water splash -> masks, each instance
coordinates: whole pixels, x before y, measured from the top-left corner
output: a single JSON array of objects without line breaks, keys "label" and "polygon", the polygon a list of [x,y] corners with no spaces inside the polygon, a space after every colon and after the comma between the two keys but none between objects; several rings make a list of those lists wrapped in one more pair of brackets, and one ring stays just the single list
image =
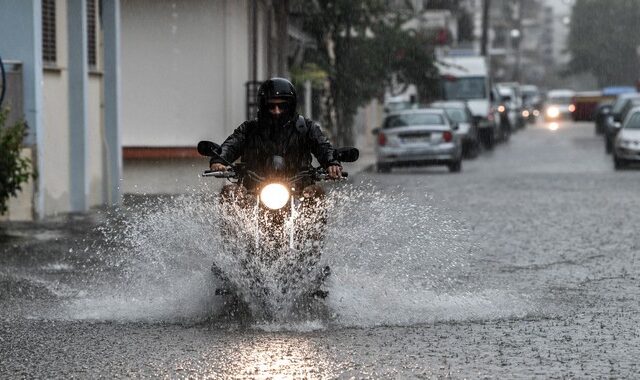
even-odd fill
[{"label": "water splash", "polygon": [[[290,275],[296,252],[319,247],[307,246],[285,251],[275,265],[261,266],[248,257],[255,232],[255,218],[245,210],[220,208],[212,190],[206,187],[194,190],[185,195],[152,199],[145,198],[140,202],[112,213],[102,229],[106,238],[100,248],[104,261],[102,270],[94,274],[85,285],[86,291],[68,307],[73,318],[194,322],[215,318],[226,308],[220,296],[214,295],[215,289],[224,286],[211,272],[212,263],[223,272],[258,318],[253,324],[258,328],[269,330],[293,329],[312,330],[328,325],[347,326],[402,325],[448,320],[501,318],[526,313],[528,306],[505,291],[465,289],[462,284],[469,271],[468,258],[474,247],[465,226],[435,207],[431,198],[417,200],[401,192],[395,195],[380,192],[372,185],[361,183],[357,185],[337,185],[328,192],[326,201],[327,221],[322,255],[316,267],[331,266],[331,274],[324,285],[330,294],[326,300],[300,308],[300,300],[313,288],[316,273],[305,274],[284,293],[282,279]],[[233,241],[223,239],[223,230],[236,227]],[[260,278],[261,290],[256,287],[256,276]],[[255,277],[248,276],[247,264]]]}]

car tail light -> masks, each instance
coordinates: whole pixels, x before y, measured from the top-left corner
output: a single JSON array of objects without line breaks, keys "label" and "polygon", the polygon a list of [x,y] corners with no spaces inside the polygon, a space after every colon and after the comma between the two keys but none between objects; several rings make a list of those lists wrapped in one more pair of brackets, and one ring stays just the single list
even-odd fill
[{"label": "car tail light", "polygon": [[443,133],[443,138],[445,142],[449,142],[452,141],[453,137],[452,133],[450,131],[446,131],[444,132]]},{"label": "car tail light", "polygon": [[386,135],[384,133],[380,132],[378,135],[378,144],[379,146],[383,146],[386,145],[387,141]]}]

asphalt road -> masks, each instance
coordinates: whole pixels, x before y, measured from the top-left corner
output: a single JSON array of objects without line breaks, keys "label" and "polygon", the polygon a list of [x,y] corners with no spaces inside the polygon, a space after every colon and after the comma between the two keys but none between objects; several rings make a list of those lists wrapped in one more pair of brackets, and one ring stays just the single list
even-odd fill
[{"label": "asphalt road", "polygon": [[565,123],[555,131],[542,124],[528,127],[512,136],[511,141],[464,163],[462,173],[450,174],[444,167],[399,169],[387,174],[363,172],[331,191],[328,236],[322,259],[333,269],[326,285],[330,296],[303,315],[281,305],[274,317],[265,319],[225,314],[209,272],[210,262],[227,263],[230,256],[217,237],[218,215],[211,213],[208,183],[184,196],[128,197],[123,209],[99,210],[88,215],[67,215],[36,224],[3,224],[7,234],[0,244],[0,378],[138,377],[211,378],[515,378],[595,377],[636,378],[640,375],[639,278],[640,224],[639,169],[616,171],[592,125]]}]

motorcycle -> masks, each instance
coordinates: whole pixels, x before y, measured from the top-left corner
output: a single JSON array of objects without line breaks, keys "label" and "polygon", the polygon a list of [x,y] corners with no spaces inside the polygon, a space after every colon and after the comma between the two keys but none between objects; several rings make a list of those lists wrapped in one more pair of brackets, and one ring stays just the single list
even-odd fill
[{"label": "motorcycle", "polygon": [[[227,171],[204,170],[201,176],[228,180],[236,185],[233,191],[221,191],[221,234],[223,245],[234,248],[231,256],[237,260],[234,273],[214,263],[211,271],[223,284],[214,292],[218,296],[231,296],[235,305],[240,298],[264,309],[272,309],[285,301],[296,303],[304,298],[323,299],[329,294],[321,287],[330,273],[330,266],[319,266],[326,222],[325,195],[304,193],[308,185],[318,182],[333,180],[323,168],[312,167],[291,175],[285,169],[285,158],[276,155],[269,159],[263,172],[259,173],[248,169],[243,163],[232,164],[220,157],[220,145],[209,141],[200,141],[197,148],[200,155],[208,157],[216,157],[228,167]],[[355,162],[359,156],[357,148],[340,148],[335,150],[335,159],[341,162]],[[342,181],[348,177],[348,173],[342,172]]]}]

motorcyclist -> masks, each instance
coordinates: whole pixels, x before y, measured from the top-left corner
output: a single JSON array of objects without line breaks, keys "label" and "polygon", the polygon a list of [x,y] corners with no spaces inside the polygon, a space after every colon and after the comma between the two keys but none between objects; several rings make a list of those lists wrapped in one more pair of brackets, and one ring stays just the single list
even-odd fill
[{"label": "motorcyclist", "polygon": [[[273,156],[284,156],[286,173],[294,176],[297,172],[311,168],[312,153],[331,178],[337,179],[342,176],[342,167],[335,156],[335,150],[316,122],[298,115],[296,109],[297,103],[296,90],[291,82],[283,78],[273,78],[263,82],[258,91],[258,112],[257,119],[245,121],[225,140],[220,149],[220,157],[215,157],[210,160],[210,168],[214,171],[225,171],[229,169],[223,162],[232,163],[240,157],[249,170],[260,172],[267,168]],[[322,188],[312,182],[303,183],[303,194],[312,197],[324,194]],[[227,185],[223,190],[223,195],[231,191],[236,192],[240,190],[238,186],[231,187]],[[248,188],[255,186],[249,181],[245,181],[243,187]]]}]

